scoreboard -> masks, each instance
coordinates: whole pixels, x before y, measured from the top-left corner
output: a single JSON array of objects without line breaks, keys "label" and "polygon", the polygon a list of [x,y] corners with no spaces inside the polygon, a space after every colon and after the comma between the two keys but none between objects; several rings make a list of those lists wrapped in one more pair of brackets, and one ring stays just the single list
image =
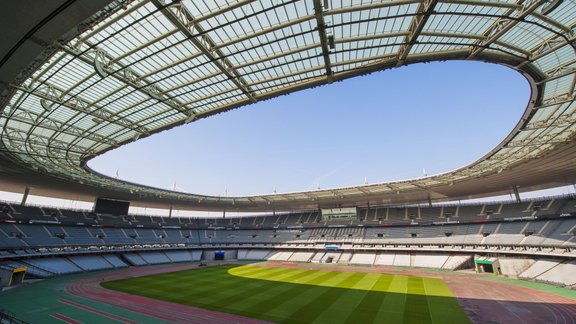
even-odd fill
[{"label": "scoreboard", "polygon": [[357,207],[351,207],[349,208],[339,208],[321,209],[322,218],[324,221],[345,220],[352,220],[357,219]]}]

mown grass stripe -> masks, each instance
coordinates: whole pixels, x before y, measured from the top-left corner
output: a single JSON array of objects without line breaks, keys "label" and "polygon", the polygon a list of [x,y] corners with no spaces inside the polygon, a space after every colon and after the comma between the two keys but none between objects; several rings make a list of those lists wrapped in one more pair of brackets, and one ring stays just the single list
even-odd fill
[{"label": "mown grass stripe", "polygon": [[338,272],[333,272],[332,271],[333,275],[327,279],[322,281],[323,282],[317,281],[313,282],[313,284],[328,287],[341,287],[342,284],[349,278],[354,275],[354,273]]},{"label": "mown grass stripe", "polygon": [[[241,278],[243,277],[235,277],[227,274],[226,278],[222,278],[222,283],[215,286],[204,286],[212,293],[203,295],[200,302],[201,304],[206,305],[215,304],[219,310],[222,306],[219,305],[225,305],[236,298],[242,298],[242,295],[249,296],[275,284],[277,282],[264,280]],[[281,273],[279,272],[291,273],[290,269],[280,269],[274,272]],[[241,285],[242,289],[238,289]]]},{"label": "mown grass stripe", "polygon": [[[254,298],[260,294],[264,294],[272,287],[279,284],[277,283],[279,282],[253,279],[243,279],[249,281],[250,285],[244,285],[244,289],[226,290],[217,295],[207,297],[205,302],[209,301],[216,304],[225,309],[234,303],[239,301],[242,302],[246,302],[246,296],[250,296],[250,298]],[[282,269],[291,274],[285,278],[288,280],[293,277],[297,278],[301,273],[295,273],[289,269]]]},{"label": "mown grass stripe", "polygon": [[391,282],[390,281],[389,289],[384,296],[384,300],[382,302],[381,307],[376,315],[376,322],[383,321],[385,320],[390,323],[404,323],[404,307],[406,299],[407,285],[408,277],[400,275],[393,275]]},{"label": "mown grass stripe", "polygon": [[303,299],[303,305],[291,314],[289,321],[284,321],[287,323],[310,323],[314,322],[314,319],[321,314],[323,310],[337,300],[340,294],[334,291],[334,289],[326,287],[317,287],[317,289],[308,291],[307,298]]},{"label": "mown grass stripe", "polygon": [[[306,298],[307,302],[295,311],[291,316],[291,322],[293,319],[297,323],[306,323],[313,322],[322,315],[324,311],[328,308],[345,293],[347,289],[319,286],[319,292],[315,293],[316,297],[314,299],[310,298]],[[334,283],[334,287],[351,286],[361,280],[363,276],[357,274],[359,273],[336,273],[331,277],[326,280],[323,280],[324,283],[330,282]]]},{"label": "mown grass stripe", "polygon": [[364,323],[371,323],[375,322],[376,316],[384,300],[385,292],[388,288],[392,280],[390,276],[381,276],[373,284],[370,291],[367,292],[358,304],[347,316],[345,323],[349,324]]},{"label": "mown grass stripe", "polygon": [[[424,278],[423,283],[429,305],[430,315],[433,323],[470,323],[470,321],[464,312],[460,307],[449,288],[445,285],[444,281],[440,279]],[[447,312],[446,310],[452,310],[451,312]]]},{"label": "mown grass stripe", "polygon": [[338,291],[340,295],[336,301],[325,309],[316,319],[318,321],[324,323],[344,323],[350,313],[357,307],[368,291],[365,289],[357,289],[366,286],[365,281],[372,282],[369,286],[373,286],[373,282],[367,273],[358,273],[347,279],[344,288],[339,287]]},{"label": "mown grass stripe", "polygon": [[[246,316],[258,317],[274,321],[282,320],[284,318],[268,314],[269,312],[278,313],[277,307],[282,307],[284,311],[288,312],[293,311],[295,306],[299,307],[305,301],[300,299],[301,295],[308,290],[313,290],[318,286],[306,284],[308,282],[316,279],[321,276],[329,276],[332,274],[323,274],[313,270],[309,270],[301,273],[301,277],[297,280],[301,283],[297,284],[282,283],[275,286],[270,289],[267,294],[258,296],[251,298],[255,302],[245,303],[237,303],[231,306],[231,308],[240,310]],[[291,301],[292,298],[296,299],[296,303]]]},{"label": "mown grass stripe", "polygon": [[430,314],[427,298],[426,298],[423,285],[423,278],[415,277],[409,277],[407,284],[408,289],[406,297],[404,313],[404,318],[405,322],[414,323],[431,323],[432,321]]},{"label": "mown grass stripe", "polygon": [[[234,271],[235,276],[236,275],[253,277],[261,273],[274,273],[271,271],[267,271],[272,269],[270,268],[254,266],[242,266],[244,267],[239,267],[231,268],[227,271]],[[277,269],[283,269],[281,268],[274,268]]]},{"label": "mown grass stripe", "polygon": [[239,267],[231,268],[227,271],[231,274],[238,276],[254,278],[259,278],[261,275],[266,276],[273,276],[277,273],[284,273],[287,271],[292,269],[282,268],[271,268],[261,267],[247,266],[248,271],[243,267]]},{"label": "mown grass stripe", "polygon": [[[250,308],[256,308],[260,310],[264,307],[269,307],[276,304],[274,302],[281,303],[285,298],[285,294],[293,289],[302,289],[302,285],[282,283],[280,284],[276,284],[268,288],[265,294],[252,294],[248,300],[237,300],[229,304],[228,307],[235,309],[245,309],[250,312]],[[297,280],[308,277],[316,272],[312,270],[299,272],[294,274],[293,279]]]},{"label": "mown grass stripe", "polygon": [[287,282],[293,282],[293,280],[297,280],[301,277],[295,276],[295,275],[299,274],[309,270],[298,270],[290,269],[291,271],[284,273],[275,273],[268,275],[261,275],[255,278],[253,277],[251,278],[262,280],[276,281]]},{"label": "mown grass stripe", "polygon": [[291,287],[284,295],[280,295],[275,298],[271,299],[269,305],[266,305],[266,310],[263,318],[276,321],[282,320],[285,317],[289,317],[306,303],[308,303],[310,299],[305,296],[311,296],[310,292],[315,290],[319,287],[314,283],[323,282],[333,277],[335,273],[333,272],[319,271],[314,271],[315,273],[306,277],[301,280],[300,284],[296,285],[289,285]]}]

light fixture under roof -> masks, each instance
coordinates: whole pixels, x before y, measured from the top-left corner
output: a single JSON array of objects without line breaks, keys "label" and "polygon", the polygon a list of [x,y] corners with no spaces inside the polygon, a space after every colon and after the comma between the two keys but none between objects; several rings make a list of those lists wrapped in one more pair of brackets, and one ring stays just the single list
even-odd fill
[{"label": "light fixture under roof", "polygon": [[49,100],[44,99],[40,99],[40,104],[43,109],[48,112],[52,110],[53,103],[48,101]]},{"label": "light fixture under roof", "polygon": [[192,114],[186,118],[185,119],[184,121],[186,124],[191,122],[195,120],[196,119],[196,115],[194,114]]}]

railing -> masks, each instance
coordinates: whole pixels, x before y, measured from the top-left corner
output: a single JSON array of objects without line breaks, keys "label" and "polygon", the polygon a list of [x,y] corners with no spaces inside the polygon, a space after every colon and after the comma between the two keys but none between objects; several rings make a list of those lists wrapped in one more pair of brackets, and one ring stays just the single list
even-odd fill
[{"label": "railing", "polygon": [[15,317],[13,313],[7,311],[2,309],[0,309],[0,323],[5,324],[28,324],[28,322],[26,322]]},{"label": "railing", "polygon": [[[447,202],[438,202],[432,203],[432,207],[446,207],[469,206],[496,205],[501,204],[507,205],[508,204],[515,204],[517,203],[515,199],[504,199],[502,200],[494,200],[478,202],[455,201]],[[526,203],[533,202],[554,200],[565,199],[576,199],[576,194],[572,193],[567,193],[563,194],[550,196],[543,196],[535,198],[523,198],[521,203]],[[428,203],[421,203],[417,204],[405,204],[395,205],[377,206],[375,205],[370,207],[387,208],[401,208],[418,207],[422,207],[429,208]]]}]

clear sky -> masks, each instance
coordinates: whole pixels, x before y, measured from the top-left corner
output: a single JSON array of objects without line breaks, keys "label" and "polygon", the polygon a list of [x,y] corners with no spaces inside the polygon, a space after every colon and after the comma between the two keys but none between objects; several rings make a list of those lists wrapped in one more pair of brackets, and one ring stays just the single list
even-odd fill
[{"label": "clear sky", "polygon": [[149,137],[110,152],[89,162],[89,167],[113,177],[117,171],[121,179],[163,188],[172,188],[174,183],[179,191],[224,196],[226,188],[230,196],[286,192],[355,185],[421,177],[424,169],[428,175],[449,171],[475,161],[496,146],[514,127],[526,106],[530,91],[527,81],[517,72],[502,66],[477,62],[458,61],[420,64],[385,71],[291,94],[214,116]]}]

